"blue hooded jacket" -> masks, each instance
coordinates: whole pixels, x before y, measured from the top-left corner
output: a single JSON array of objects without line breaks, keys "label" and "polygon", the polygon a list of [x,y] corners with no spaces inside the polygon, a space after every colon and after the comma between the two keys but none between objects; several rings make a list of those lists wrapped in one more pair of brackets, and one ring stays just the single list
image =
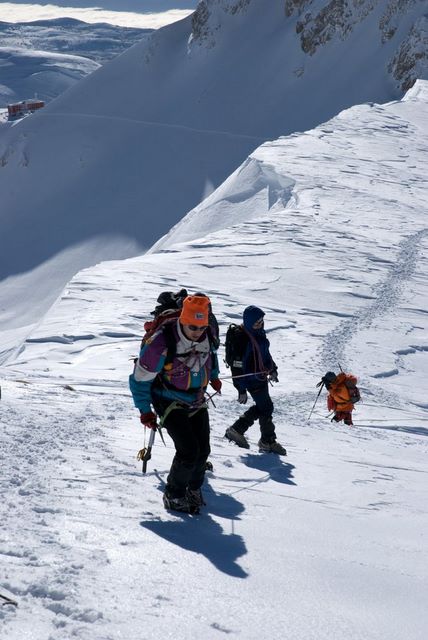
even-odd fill
[{"label": "blue hooded jacket", "polygon": [[[263,327],[259,329],[253,329],[253,324],[265,316],[265,314],[263,310],[255,306],[251,305],[246,308],[243,313],[243,324],[246,331],[255,339],[263,364],[264,369],[268,372],[277,369],[269,350],[270,344]],[[254,372],[254,375],[235,380],[240,391],[243,391],[250,388],[254,388],[266,381],[266,374],[255,373],[260,369],[256,366],[257,358],[255,358],[253,343],[249,338],[248,343],[243,359],[243,373],[246,374]]]}]

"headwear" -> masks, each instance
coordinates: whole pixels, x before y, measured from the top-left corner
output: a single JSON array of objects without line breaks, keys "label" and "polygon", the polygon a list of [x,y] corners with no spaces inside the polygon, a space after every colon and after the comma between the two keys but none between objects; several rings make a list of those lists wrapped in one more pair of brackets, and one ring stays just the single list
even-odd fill
[{"label": "headwear", "polygon": [[182,325],[208,326],[209,322],[209,312],[210,300],[207,296],[195,295],[189,295],[184,299],[181,313],[179,319]]},{"label": "headwear", "polygon": [[248,330],[252,330],[255,322],[256,322],[265,316],[265,313],[259,308],[255,306],[251,305],[246,308],[243,313],[243,321],[244,327]]},{"label": "headwear", "polygon": [[333,382],[334,383],[337,377],[335,373],[330,371],[323,376],[321,381],[321,383],[322,381],[325,385],[328,390]]}]

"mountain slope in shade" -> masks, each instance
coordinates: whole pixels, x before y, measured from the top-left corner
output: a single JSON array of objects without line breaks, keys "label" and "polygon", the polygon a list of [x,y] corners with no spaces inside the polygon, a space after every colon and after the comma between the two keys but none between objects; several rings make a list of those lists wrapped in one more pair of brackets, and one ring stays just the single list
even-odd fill
[{"label": "mountain slope in shade", "polygon": [[[10,363],[1,367],[0,438],[0,549],[3,572],[0,591],[18,601],[19,607],[0,608],[0,633],[10,640],[116,640],[120,638],[229,639],[291,638],[295,640],[425,640],[427,625],[427,421],[426,382],[428,375],[426,161],[428,146],[428,82],[418,82],[403,100],[385,105],[359,105],[312,130],[264,144],[211,202],[211,227],[205,225],[202,236],[142,257],[100,264],[77,274]],[[268,335],[279,370],[279,383],[271,387],[278,439],[288,448],[287,458],[258,454],[258,425],[248,431],[250,450],[239,449],[224,439],[225,430],[243,410],[220,355],[223,388],[210,411],[213,473],[207,474],[203,490],[207,505],[198,519],[165,512],[161,497],[175,449],[165,433],[166,447],[157,438],[145,476],[135,454],[147,441],[126,384],[147,318],[161,290],[206,291],[220,322],[222,342],[229,323],[238,321],[245,306],[258,303],[265,311]],[[355,427],[330,423],[323,391],[308,422],[318,390],[315,386],[328,367],[337,371],[339,364],[358,375],[363,399],[354,412]]]},{"label": "mountain slope in shade", "polygon": [[[25,277],[25,282],[36,281],[35,269],[51,267],[52,285],[48,305],[75,270],[91,263],[93,242],[106,249],[101,257],[126,256],[149,247],[217,186],[265,139],[310,128],[346,107],[369,100],[383,101],[398,97],[402,91],[387,67],[411,29],[422,21],[427,2],[400,2],[401,18],[394,34],[383,42],[381,24],[386,8],[396,6],[395,2],[362,2],[358,13],[349,17],[349,29],[341,21],[326,38],[322,28],[314,28],[313,49],[305,47],[301,39],[299,8],[286,10],[283,0],[273,0],[267,5],[259,0],[212,0],[200,2],[194,16],[159,30],[64,93],[42,111],[14,127],[0,132],[0,187],[2,195],[0,250],[0,278]],[[28,317],[13,313],[14,300],[7,299],[8,327],[27,324]],[[332,5],[318,1],[311,6],[315,22],[324,9],[333,20]],[[81,256],[73,262],[63,256]]]}]

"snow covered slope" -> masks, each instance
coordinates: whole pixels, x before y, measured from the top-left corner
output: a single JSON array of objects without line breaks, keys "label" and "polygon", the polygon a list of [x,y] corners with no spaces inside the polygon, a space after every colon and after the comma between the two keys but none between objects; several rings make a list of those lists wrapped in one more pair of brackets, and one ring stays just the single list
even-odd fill
[{"label": "snow covered slope", "polygon": [[[313,130],[261,146],[242,170],[211,199],[211,230],[201,210],[192,214],[202,236],[139,258],[102,264],[78,273],[12,362],[1,369],[2,385],[0,447],[3,459],[0,507],[1,592],[17,600],[19,605],[0,607],[0,630],[10,640],[118,639],[139,634],[146,639],[230,638],[256,640],[288,636],[296,640],[423,640],[427,629],[427,452],[428,300],[426,155],[428,150],[428,83],[419,81],[401,102],[357,106]],[[223,439],[224,430],[242,410],[223,366],[223,393],[211,410],[213,471],[204,487],[207,506],[199,519],[165,513],[160,497],[173,454],[172,441],[156,442],[146,477],[135,457],[145,438],[126,385],[145,321],[159,292],[184,287],[209,293],[224,336],[227,323],[237,320],[246,304],[262,305],[281,381],[272,388],[278,439],[288,447],[287,459],[257,453],[258,427],[249,430],[250,450],[244,452]],[[328,422],[324,392],[309,423],[307,419],[317,393],[315,385],[327,368],[338,369],[338,363],[359,376],[364,401],[357,407],[353,429]]]},{"label": "snow covered slope", "polygon": [[[402,86],[417,70],[419,75],[426,73],[425,56],[412,46],[404,49],[403,64],[408,72],[405,79],[395,73],[394,60],[414,30],[413,44],[422,32],[427,2],[380,1],[346,2],[347,10],[339,21],[334,2],[292,3],[279,0],[203,0],[192,17],[159,30],[63,94],[35,116],[6,131],[0,131],[0,189],[1,193],[0,278],[18,278],[24,297],[33,295],[40,269],[52,279],[45,310],[75,271],[97,259],[131,255],[148,248],[219,184],[264,140],[315,126],[350,105],[370,100],[383,101],[401,96]],[[21,308],[14,313],[16,299],[6,298],[0,324],[3,328],[24,327],[30,320]],[[95,257],[91,252],[94,242],[100,248]]]}]

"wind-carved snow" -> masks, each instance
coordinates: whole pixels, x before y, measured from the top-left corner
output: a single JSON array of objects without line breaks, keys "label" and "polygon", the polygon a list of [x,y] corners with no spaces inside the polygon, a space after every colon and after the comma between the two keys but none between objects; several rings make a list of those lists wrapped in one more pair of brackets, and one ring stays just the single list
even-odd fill
[{"label": "wind-carved snow", "polygon": [[275,168],[250,157],[246,162],[233,173],[212,195],[207,198],[191,212],[180,222],[172,228],[170,232],[151,248],[149,253],[155,252],[177,242],[187,241],[228,226],[250,220],[254,217],[259,217],[261,211],[268,211],[274,207],[286,207],[292,195],[294,181],[287,177],[276,173]]}]

